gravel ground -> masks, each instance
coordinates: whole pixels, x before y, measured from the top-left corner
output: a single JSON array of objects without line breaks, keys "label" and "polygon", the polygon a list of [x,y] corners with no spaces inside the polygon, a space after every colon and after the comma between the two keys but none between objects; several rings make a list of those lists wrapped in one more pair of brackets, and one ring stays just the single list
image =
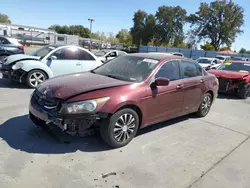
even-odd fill
[{"label": "gravel ground", "polygon": [[[81,138],[72,138],[70,143],[66,144],[57,142],[45,131],[34,127],[28,118],[28,103],[31,90],[17,84],[12,85],[0,79],[0,188],[31,188],[35,187],[50,188],[90,188],[97,187],[110,188],[114,187],[119,188],[209,188],[241,188],[250,187],[250,142],[249,138],[250,132],[250,100],[241,100],[221,95],[214,104],[209,115],[204,118],[198,119],[192,116],[188,116],[148,127],[140,131],[138,136],[127,146],[120,149],[110,150],[97,135]],[[101,175],[112,172],[116,173],[105,178]]]}]

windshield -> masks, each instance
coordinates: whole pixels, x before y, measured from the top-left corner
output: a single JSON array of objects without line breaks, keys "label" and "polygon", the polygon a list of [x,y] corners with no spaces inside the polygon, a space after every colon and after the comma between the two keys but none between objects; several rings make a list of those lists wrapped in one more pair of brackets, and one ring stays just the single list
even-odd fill
[{"label": "windshield", "polygon": [[224,63],[216,69],[221,70],[232,71],[239,72],[243,72],[250,73],[250,63],[245,63],[247,64],[241,63],[233,62],[235,63],[229,62],[225,62],[227,63]]},{"label": "windshield", "polygon": [[94,52],[94,55],[98,57],[104,56],[106,53],[105,51],[96,51],[98,52]]},{"label": "windshield", "polygon": [[20,45],[19,41],[16,39],[12,38],[8,38],[9,42],[13,44]]},{"label": "windshield", "polygon": [[31,54],[33,56],[37,56],[41,58],[45,57],[47,54],[56,48],[55,46],[45,46],[41,48],[40,48]]},{"label": "windshield", "polygon": [[211,64],[211,59],[199,59],[196,61],[200,64]]},{"label": "windshield", "polygon": [[142,57],[128,56],[121,56],[117,58],[112,60],[98,68],[91,72],[98,74],[115,78],[121,80],[133,82],[140,82],[146,79],[147,77],[157,65],[159,61],[157,60],[151,59],[147,59]]},{"label": "windshield", "polygon": [[215,58],[222,60],[226,60],[224,59],[226,58],[218,56],[218,57]]}]

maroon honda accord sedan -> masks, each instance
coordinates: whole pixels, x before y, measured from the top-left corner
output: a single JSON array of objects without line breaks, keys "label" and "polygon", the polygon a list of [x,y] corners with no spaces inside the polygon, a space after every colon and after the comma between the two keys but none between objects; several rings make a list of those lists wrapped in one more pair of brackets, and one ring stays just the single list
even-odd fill
[{"label": "maroon honda accord sedan", "polygon": [[218,88],[218,79],[213,75],[208,73],[200,67],[198,63],[186,58],[164,54],[157,54],[137,53],[116,58],[89,72],[71,74],[53,78],[42,83],[32,94],[29,107],[29,117],[37,126],[54,126],[59,127],[65,132],[71,134],[79,134],[93,128],[99,128],[102,139],[113,148],[125,146],[134,138],[138,130],[147,126],[191,113],[196,113],[198,117],[203,117],[207,115],[213,102],[217,96]]}]

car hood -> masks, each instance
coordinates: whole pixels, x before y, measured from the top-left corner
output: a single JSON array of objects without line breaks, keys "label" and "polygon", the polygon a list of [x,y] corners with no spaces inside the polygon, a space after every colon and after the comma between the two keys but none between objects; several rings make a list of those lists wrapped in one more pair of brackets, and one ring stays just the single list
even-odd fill
[{"label": "car hood", "polygon": [[209,70],[208,72],[215,75],[218,78],[223,78],[238,79],[242,79],[247,76],[249,75],[249,73],[235,72],[231,71],[217,70]]},{"label": "car hood", "polygon": [[77,73],[65,75],[57,77],[55,77],[46,81],[38,87],[38,91],[42,93],[49,93],[50,97],[62,99],[67,99],[78,95],[84,93],[92,91],[97,90],[125,85],[129,85],[132,82],[128,82],[119,80],[105,76],[89,72],[84,72],[82,73]]},{"label": "car hood", "polygon": [[6,65],[11,64],[11,63],[23,60],[39,60],[40,57],[28,55],[22,54],[15,54],[17,55],[12,55],[8,56],[5,62],[3,63]]}]

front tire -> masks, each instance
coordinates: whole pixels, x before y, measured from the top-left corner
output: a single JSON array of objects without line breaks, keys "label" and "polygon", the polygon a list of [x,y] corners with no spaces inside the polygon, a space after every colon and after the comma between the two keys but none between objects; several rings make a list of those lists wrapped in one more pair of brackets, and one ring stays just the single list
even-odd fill
[{"label": "front tire", "polygon": [[27,75],[26,79],[26,83],[29,88],[35,88],[40,84],[44,82],[44,81],[48,79],[47,75],[42,71],[40,70],[32,70],[34,71],[30,71]]},{"label": "front tire", "polygon": [[203,98],[198,110],[196,113],[197,116],[200,117],[204,117],[209,113],[212,103],[212,95],[210,93],[206,93]]},{"label": "front tire", "polygon": [[246,85],[241,85],[239,88],[238,93],[238,97],[241,99],[247,99],[250,95],[250,84],[244,84]]},{"label": "front tire", "polygon": [[117,148],[122,147],[128,144],[135,136],[137,132],[139,125],[139,118],[137,113],[133,110],[129,108],[125,108],[127,109],[122,109],[118,111],[105,121],[103,121],[100,127],[100,133],[102,138],[107,144],[113,148]]}]

